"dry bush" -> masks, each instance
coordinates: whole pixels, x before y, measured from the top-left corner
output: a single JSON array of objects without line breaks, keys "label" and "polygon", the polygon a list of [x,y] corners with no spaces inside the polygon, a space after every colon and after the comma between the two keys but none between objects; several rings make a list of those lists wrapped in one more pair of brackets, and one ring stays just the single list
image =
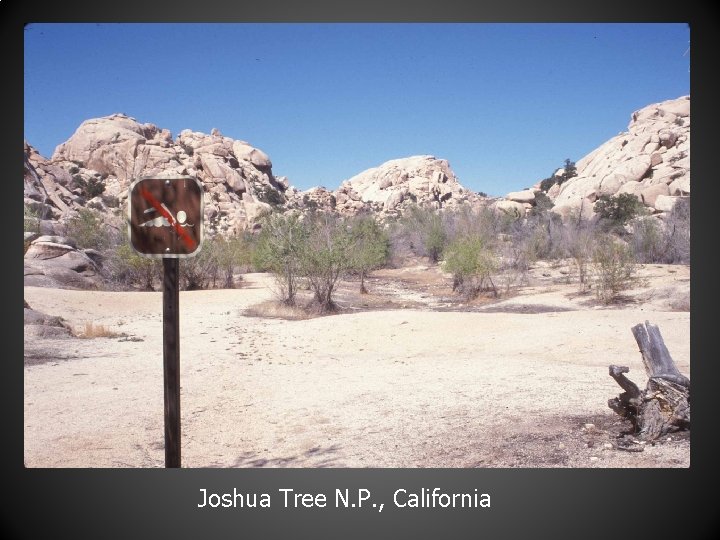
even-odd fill
[{"label": "dry bush", "polygon": [[592,273],[596,296],[601,302],[608,304],[617,299],[620,292],[630,288],[636,281],[637,264],[631,248],[612,236],[608,235],[598,239],[597,243],[593,250],[592,259]]},{"label": "dry bush", "polygon": [[309,318],[308,312],[295,305],[289,305],[285,302],[269,300],[249,307],[243,313],[243,315],[251,317],[291,320],[304,320]]},{"label": "dry bush", "polygon": [[125,334],[113,331],[101,324],[96,324],[92,322],[86,322],[82,331],[78,333],[77,331],[73,332],[77,337],[85,339],[102,338],[111,338],[120,337]]}]

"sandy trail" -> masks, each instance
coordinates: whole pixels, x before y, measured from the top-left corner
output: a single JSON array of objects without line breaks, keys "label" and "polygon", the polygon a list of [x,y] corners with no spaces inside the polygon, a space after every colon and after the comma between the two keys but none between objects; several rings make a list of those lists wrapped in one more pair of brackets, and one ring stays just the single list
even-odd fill
[{"label": "sandy trail", "polygon": [[[663,311],[641,306],[628,309],[592,309],[539,313],[441,312],[406,310],[363,312],[296,321],[245,317],[242,310],[269,298],[267,275],[251,274],[241,289],[181,292],[181,378],[183,467],[689,467],[689,441],[676,439],[633,454],[602,447],[622,425],[606,403],[620,391],[606,372],[611,362],[630,366],[629,377],[644,386],[646,378],[630,327],[647,319],[658,325],[680,371],[690,376],[689,312]],[[162,293],[89,292],[25,287],[25,298],[33,308],[80,326],[89,320],[127,334],[131,338],[61,339],[25,338],[26,356],[44,359],[25,366],[25,463],[31,467],[163,467]],[[566,294],[547,291],[541,302],[566,306]],[[584,423],[595,423],[597,431],[591,434],[581,429]]]}]

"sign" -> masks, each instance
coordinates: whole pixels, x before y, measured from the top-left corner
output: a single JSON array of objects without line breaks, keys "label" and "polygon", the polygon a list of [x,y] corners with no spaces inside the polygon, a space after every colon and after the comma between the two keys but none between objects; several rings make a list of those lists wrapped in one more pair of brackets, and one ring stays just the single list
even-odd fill
[{"label": "sign", "polygon": [[134,250],[145,256],[167,258],[181,258],[195,256],[199,251],[202,243],[203,231],[203,186],[197,179],[187,176],[163,178],[148,177],[134,181],[129,188],[129,202],[128,206],[130,243]]}]

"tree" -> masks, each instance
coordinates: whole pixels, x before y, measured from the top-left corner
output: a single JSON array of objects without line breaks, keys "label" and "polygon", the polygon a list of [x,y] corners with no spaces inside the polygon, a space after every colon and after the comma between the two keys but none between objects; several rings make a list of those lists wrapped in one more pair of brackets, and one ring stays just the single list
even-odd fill
[{"label": "tree", "polygon": [[372,216],[363,216],[354,219],[350,223],[349,230],[351,239],[350,262],[350,269],[358,273],[360,277],[360,294],[366,294],[365,277],[371,271],[384,265],[387,261],[389,254],[389,237]]},{"label": "tree", "polygon": [[601,195],[596,202],[593,211],[598,214],[600,218],[606,220],[610,226],[622,226],[632,219],[645,213],[643,205],[635,195],[628,193],[623,193],[613,196]]},{"label": "tree", "polygon": [[562,181],[561,183],[566,181],[572,178],[577,176],[577,171],[575,163],[568,158],[564,161],[564,172],[562,176]]},{"label": "tree", "polygon": [[301,270],[301,257],[307,243],[307,231],[300,220],[300,216],[295,213],[282,214],[273,213],[262,218],[262,227],[256,248],[253,255],[253,260],[256,267],[273,273],[277,288],[276,292],[282,302],[288,305],[294,305],[297,291],[297,283]]},{"label": "tree", "polygon": [[554,173],[549,177],[540,182],[540,190],[545,193],[555,184],[561,185],[569,179],[577,176],[577,170],[574,162],[567,158],[564,163],[563,172],[558,175]]},{"label": "tree", "polygon": [[314,301],[322,312],[332,311],[336,308],[332,296],[339,278],[351,265],[351,257],[352,241],[350,233],[344,223],[334,216],[323,214],[315,214],[307,225],[307,238],[300,255],[302,273],[308,279],[310,286],[314,293]]}]

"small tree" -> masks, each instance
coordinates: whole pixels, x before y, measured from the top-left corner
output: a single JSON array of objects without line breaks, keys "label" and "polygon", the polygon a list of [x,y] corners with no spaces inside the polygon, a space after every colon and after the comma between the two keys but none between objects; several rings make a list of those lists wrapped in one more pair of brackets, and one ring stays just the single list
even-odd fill
[{"label": "small tree", "polygon": [[351,221],[349,229],[351,239],[350,262],[349,268],[358,273],[360,278],[360,294],[366,294],[365,277],[371,271],[384,265],[387,261],[389,254],[389,237],[372,216],[362,216]]},{"label": "small tree", "polygon": [[416,255],[429,257],[432,262],[437,262],[440,258],[447,241],[447,236],[441,212],[415,205],[410,207],[406,214],[400,221],[402,232],[411,249]]},{"label": "small tree", "polygon": [[645,213],[642,202],[636,196],[629,193],[622,193],[615,196],[601,195],[596,202],[594,208],[594,212],[598,214],[600,218],[607,221],[610,226],[622,226],[632,219]]},{"label": "small tree", "polygon": [[580,290],[583,291],[588,287],[588,275],[589,265],[591,261],[596,243],[596,238],[597,234],[595,230],[590,224],[578,226],[570,225],[565,226],[562,233],[564,250],[574,263],[577,271],[580,285]]},{"label": "small tree", "polygon": [[272,272],[274,276],[277,288],[276,292],[281,301],[288,305],[294,305],[297,288],[297,283],[301,270],[301,255],[306,248],[307,232],[298,214],[293,213],[285,214],[273,213],[262,218],[262,228],[253,257],[256,268]]},{"label": "small tree", "polygon": [[346,226],[335,217],[325,214],[316,214],[308,225],[308,231],[306,243],[300,253],[302,273],[308,279],[310,286],[314,293],[314,300],[322,312],[332,311],[336,307],[333,300],[333,293],[339,277],[351,267],[351,260],[352,238]]},{"label": "small tree", "polygon": [[219,236],[214,239],[216,250],[216,254],[219,271],[223,279],[223,286],[226,288],[233,288],[234,284],[234,275],[236,268],[249,264],[252,256],[250,242],[248,238],[242,234],[238,236],[233,236],[229,239]]},{"label": "small tree", "polygon": [[568,158],[564,161],[564,172],[562,176],[562,180],[561,183],[566,181],[572,178],[577,176],[577,171],[575,163]]}]

